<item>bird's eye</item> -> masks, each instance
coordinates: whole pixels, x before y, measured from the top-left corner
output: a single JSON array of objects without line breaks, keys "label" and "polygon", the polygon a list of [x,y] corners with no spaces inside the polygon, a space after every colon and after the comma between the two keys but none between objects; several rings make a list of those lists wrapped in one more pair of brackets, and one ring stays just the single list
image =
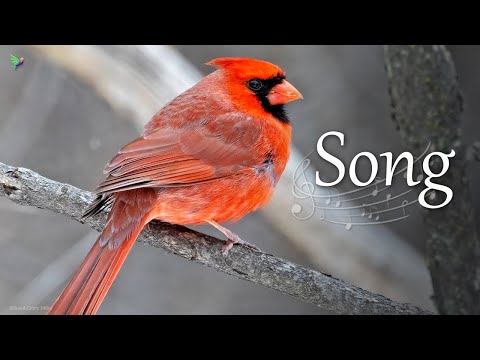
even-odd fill
[{"label": "bird's eye", "polygon": [[260,90],[261,89],[263,85],[261,81],[257,79],[253,79],[249,81],[248,82],[248,86],[251,90],[256,91]]}]

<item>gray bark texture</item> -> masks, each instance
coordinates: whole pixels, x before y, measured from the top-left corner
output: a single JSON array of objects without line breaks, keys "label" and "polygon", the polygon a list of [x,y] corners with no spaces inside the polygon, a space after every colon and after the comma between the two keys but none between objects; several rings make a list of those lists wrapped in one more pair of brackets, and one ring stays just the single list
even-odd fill
[{"label": "gray bark texture", "polygon": [[[342,314],[431,314],[431,313],[409,304],[395,302],[380,295],[374,294],[327,275],[262,252],[257,252],[241,246],[235,246],[226,258],[220,253],[223,241],[180,226],[153,221],[142,232],[137,241],[166,250],[166,251],[226,273],[279,291],[320,307]],[[88,205],[94,198],[94,194],[69,185],[53,181],[25,168],[16,168],[0,163],[0,196],[6,196],[17,204],[47,209],[78,221]],[[102,213],[85,221],[92,228],[100,231],[105,224],[106,214]]]},{"label": "gray bark texture", "polygon": [[[431,150],[449,153],[453,149],[456,154],[450,161],[450,167],[446,174],[439,179],[433,180],[451,188],[454,194],[451,203],[440,209],[424,210],[424,220],[428,234],[426,242],[427,260],[433,283],[435,304],[441,314],[480,314],[480,244],[469,187],[465,147],[461,140],[461,116],[463,109],[463,102],[458,83],[455,67],[449,51],[443,45],[387,45],[384,52],[393,119],[397,125],[405,145],[413,151],[418,151],[431,142]],[[433,157],[430,167],[433,173],[439,173],[442,169],[442,161],[437,157]],[[429,203],[439,204],[445,199],[442,195]]]}]

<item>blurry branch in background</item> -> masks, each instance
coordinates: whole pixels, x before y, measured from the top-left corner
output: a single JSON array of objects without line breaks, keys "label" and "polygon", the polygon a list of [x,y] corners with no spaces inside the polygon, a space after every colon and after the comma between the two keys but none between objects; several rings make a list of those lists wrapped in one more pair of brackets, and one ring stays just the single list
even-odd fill
[{"label": "blurry branch in background", "polygon": [[[303,158],[293,145],[291,151],[291,158],[269,205],[261,211],[277,231],[283,234],[317,266],[354,284],[402,301],[413,302],[427,308],[433,308],[429,298],[431,287],[428,271],[421,256],[410,246],[389,230],[383,227],[356,229],[355,236],[340,227],[328,226],[316,217],[300,222],[292,216],[290,210],[293,203],[292,184],[295,168]],[[143,131],[143,125],[168,101],[197,82],[202,77],[201,73],[173,48],[169,46],[34,46],[34,52],[89,86],[117,112],[133,120],[139,131]],[[316,173],[311,169],[310,176]]]},{"label": "blurry branch in background", "polygon": [[[448,153],[454,148],[456,155],[450,161],[450,167],[446,174],[441,177],[440,183],[451,188],[454,194],[452,202],[443,208],[434,210],[424,210],[424,218],[428,234],[426,243],[428,264],[433,282],[434,300],[441,314],[480,314],[480,244],[469,186],[465,148],[461,140],[460,121],[462,110],[462,98],[453,61],[447,47],[440,45],[427,46],[413,45],[407,46],[387,45],[385,49],[385,60],[392,110],[392,116],[398,127],[402,138],[407,148],[419,150],[426,143],[431,141],[431,150]],[[436,161],[431,165],[432,173],[439,173],[442,169],[441,161]]]},{"label": "blurry branch in background", "polygon": [[[141,234],[138,241],[157,247],[236,277],[256,283],[290,295],[296,298],[334,312],[344,314],[431,314],[426,311],[409,304],[398,303],[348,284],[330,276],[270,255],[262,252],[256,252],[244,247],[236,246],[230,251],[228,257],[224,257],[221,252],[223,241],[194,231],[187,228],[154,221]],[[47,209],[79,221],[82,213],[94,198],[93,193],[83,191],[70,185],[56,182],[27,169],[13,167],[0,163],[0,196],[5,196],[17,204]],[[103,229],[106,217],[103,213],[85,221],[88,225],[98,230]]]},{"label": "blurry branch in background", "polygon": [[[141,132],[146,123],[161,107],[180,93],[192,86],[201,78],[201,74],[182,58],[178,56],[173,48],[166,46],[112,46],[104,47],[88,45],[63,46],[47,45],[34,45],[32,47],[38,55],[66,71],[85,84],[89,86],[119,114],[133,120]],[[138,58],[145,60],[138,63]]]}]

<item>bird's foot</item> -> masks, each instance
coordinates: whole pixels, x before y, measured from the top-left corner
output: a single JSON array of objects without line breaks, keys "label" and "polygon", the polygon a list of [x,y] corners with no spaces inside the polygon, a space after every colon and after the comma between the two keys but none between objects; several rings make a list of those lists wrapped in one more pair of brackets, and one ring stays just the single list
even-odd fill
[{"label": "bird's foot", "polygon": [[249,248],[255,251],[262,251],[257,246],[241,239],[239,236],[231,232],[230,233],[234,236],[228,237],[228,239],[225,245],[222,246],[222,255],[227,256],[229,251],[232,249],[235,244],[238,244]]},{"label": "bird's foot", "polygon": [[262,251],[258,247],[250,243],[243,240],[237,235],[231,231],[222,226],[213,220],[209,220],[208,222],[213,226],[226,235],[227,239],[226,244],[222,246],[222,255],[227,256],[229,252],[235,244],[242,245],[251,249],[255,251]]}]

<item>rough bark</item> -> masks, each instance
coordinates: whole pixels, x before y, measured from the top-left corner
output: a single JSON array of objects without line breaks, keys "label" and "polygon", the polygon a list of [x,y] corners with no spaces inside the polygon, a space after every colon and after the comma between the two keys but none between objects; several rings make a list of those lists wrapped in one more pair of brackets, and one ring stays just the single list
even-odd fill
[{"label": "rough bark", "polygon": [[[454,63],[448,50],[443,45],[387,45],[385,49],[385,60],[393,119],[397,125],[404,143],[413,151],[423,148],[431,141],[431,150],[449,153],[453,149],[456,154],[454,158],[450,158],[450,168],[439,182],[451,188],[454,194],[452,202],[440,209],[424,210],[424,220],[428,234],[426,239],[427,259],[432,279],[434,291],[434,300],[441,314],[480,314],[480,244],[466,170],[467,162],[464,145],[461,139],[460,125],[463,106]],[[431,165],[432,173],[439,173],[442,168],[442,164],[439,158],[432,158],[437,160]],[[432,203],[440,204],[444,198],[439,196]]]},{"label": "rough bark", "polygon": [[[409,304],[394,302],[380,295],[374,294],[324,274],[262,252],[258,252],[236,245],[225,258],[221,253],[221,240],[194,231],[187,228],[154,221],[140,235],[138,241],[155,247],[162,248],[169,252],[237,277],[271,288],[320,307],[342,314],[431,314],[426,311]],[[93,199],[94,195],[70,185],[56,182],[25,168],[16,168],[0,163],[0,194],[21,205],[32,206],[53,211],[79,221],[82,213]],[[88,225],[98,230],[103,228],[106,215],[102,213],[86,221]]]}]

